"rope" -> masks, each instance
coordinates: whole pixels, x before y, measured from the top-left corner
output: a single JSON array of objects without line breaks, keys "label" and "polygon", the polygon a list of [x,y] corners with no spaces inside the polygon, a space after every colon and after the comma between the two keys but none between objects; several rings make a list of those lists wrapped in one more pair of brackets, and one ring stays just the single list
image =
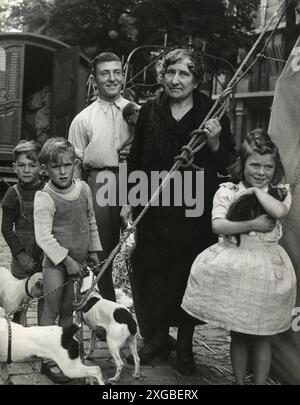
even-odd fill
[{"label": "rope", "polygon": [[270,19],[268,23],[261,32],[259,36],[250,50],[243,61],[233,77],[229,83],[227,87],[231,87],[235,84],[235,85],[238,83],[235,83],[237,79],[242,71],[244,67],[248,62],[258,45],[260,43],[264,36],[267,31],[274,21],[278,16],[279,13],[280,15],[279,19],[271,34],[265,44],[263,48],[263,52],[273,35],[283,17],[284,17],[288,4],[286,4],[285,0],[283,0],[280,4],[278,8],[274,13]]},{"label": "rope", "polygon": [[[120,251],[122,245],[129,236],[131,232],[134,232],[137,226],[153,202],[157,199],[159,195],[169,182],[174,171],[178,170],[181,166],[186,167],[192,165],[195,153],[205,146],[205,142],[201,136],[205,124],[208,119],[213,118],[220,120],[227,110],[229,103],[229,97],[232,87],[236,86],[241,77],[240,75],[246,65],[274,20],[278,15],[280,9],[281,11],[279,22],[283,17],[286,9],[283,5],[285,4],[285,0],[283,0],[278,9],[273,15],[266,26],[264,28],[252,47],[228,84],[226,88],[218,97],[197,130],[192,132],[192,137],[189,143],[183,148],[180,156],[176,156],[174,164],[162,182],[133,223],[130,229],[127,228],[122,234],[119,242],[111,252],[95,279],[94,279],[90,288],[84,295],[81,301],[77,303],[75,310],[78,311],[83,307],[88,297],[105,271],[112,262],[117,253]],[[165,52],[158,56],[161,57]],[[277,24],[273,31],[277,28]],[[127,83],[131,83],[132,79]]]},{"label": "rope", "polygon": [[113,250],[112,250],[107,259],[106,259],[98,265],[94,266],[92,270],[94,272],[100,266],[100,270],[96,277],[94,278],[90,287],[87,291],[82,297],[82,299],[74,304],[74,308],[76,312],[77,311],[81,310],[85,303],[86,303],[87,299],[90,294],[94,289],[95,288],[97,283],[113,260],[116,255],[120,250],[122,246],[125,241],[129,236],[129,235],[135,231],[136,227],[135,222],[130,228],[126,228],[125,230],[122,234],[120,238],[119,242]]},{"label": "rope", "polygon": [[[284,17],[288,7],[292,4],[292,1],[290,0],[287,2],[283,0],[280,4],[278,8],[271,18],[266,26],[262,31],[260,35],[255,43],[244,60],[240,67],[236,73],[240,70],[242,71],[241,67],[244,67],[254,52],[258,45],[261,40],[279,13],[280,15],[277,22],[275,26],[272,30],[260,53],[257,54],[255,59],[241,76],[235,81],[234,85],[236,86],[248,72],[252,67],[256,63],[260,56],[265,50],[273,36],[278,27],[280,23]],[[246,63],[243,62],[247,59]]]},{"label": "rope", "polygon": [[[141,220],[151,205],[157,198],[161,192],[167,185],[171,179],[172,173],[179,169],[183,161],[189,160],[190,149],[193,155],[195,153],[193,150],[196,147],[201,148],[207,143],[201,139],[203,139],[200,135],[204,132],[199,129],[192,132],[192,137],[188,145],[184,146],[180,157],[178,157],[173,166],[157,189],[153,194],[151,198],[147,203],[139,215],[135,220],[130,228],[126,228],[122,234],[120,238],[119,242],[113,250],[105,261],[105,263],[96,277],[93,281],[90,288],[83,296],[81,301],[76,304],[75,309],[76,311],[80,310],[86,302],[88,297],[95,287],[98,281],[111,263],[116,255],[120,250],[123,244],[130,234],[136,230],[136,226]],[[203,125],[203,123],[199,126]]]},{"label": "rope", "polygon": [[[180,162],[180,166],[184,168],[191,167],[195,169],[196,170],[203,170],[203,169],[193,163],[195,154],[196,152],[191,147],[187,146],[183,146],[181,149],[182,152],[185,152],[185,155],[181,154],[182,155],[175,156],[174,160],[175,162],[178,161]],[[206,133],[203,131],[199,131],[199,136],[200,134],[201,133]],[[206,142],[203,142],[203,146],[204,146]]]}]

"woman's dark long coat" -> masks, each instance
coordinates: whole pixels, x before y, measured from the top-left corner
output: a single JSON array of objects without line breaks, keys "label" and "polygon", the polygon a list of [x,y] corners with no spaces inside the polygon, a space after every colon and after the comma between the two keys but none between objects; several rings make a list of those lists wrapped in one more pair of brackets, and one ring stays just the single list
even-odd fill
[{"label": "woman's dark long coat", "polygon": [[[187,320],[187,316],[180,307],[192,263],[196,256],[207,247],[216,242],[216,236],[212,233],[211,224],[211,213],[213,196],[218,187],[219,181],[217,173],[224,174],[233,152],[233,141],[230,132],[228,118],[221,120],[222,130],[219,149],[216,153],[212,153],[207,145],[196,154],[194,163],[204,168],[204,211],[201,217],[186,217],[187,206],[151,207],[138,225],[137,247],[132,257],[132,266],[131,283],[136,313],[142,336],[146,340],[151,337],[152,325],[162,325],[177,326]],[[189,143],[191,131],[199,127],[211,107],[212,103],[208,97],[202,93],[195,91],[193,95],[194,106],[178,123],[172,116],[170,107],[164,92],[157,98],[146,103],[142,106],[137,124],[135,137],[128,161],[128,172],[142,170],[148,175],[150,196],[150,175],[152,171],[170,170],[174,162],[174,156],[181,154],[181,147]],[[135,207],[134,212],[134,218],[141,211],[141,207]],[[197,177],[193,169],[193,189]],[[180,171],[190,171],[192,169],[188,168]]]}]

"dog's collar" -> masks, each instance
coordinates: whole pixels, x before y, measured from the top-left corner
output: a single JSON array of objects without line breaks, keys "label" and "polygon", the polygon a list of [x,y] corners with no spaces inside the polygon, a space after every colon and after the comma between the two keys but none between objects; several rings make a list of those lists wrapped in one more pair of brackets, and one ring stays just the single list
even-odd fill
[{"label": "dog's collar", "polygon": [[80,292],[80,295],[84,295],[90,290],[87,289],[85,290]]},{"label": "dog's collar", "polygon": [[27,295],[31,298],[33,298],[33,297],[30,293],[28,289],[28,284],[31,277],[32,276],[28,277],[25,283],[25,291]]},{"label": "dog's collar", "polygon": [[[81,295],[84,295],[90,290],[88,289],[85,290],[80,292]],[[102,298],[102,297],[99,292],[99,290],[95,287],[93,291],[99,294],[101,296],[98,298]]]}]

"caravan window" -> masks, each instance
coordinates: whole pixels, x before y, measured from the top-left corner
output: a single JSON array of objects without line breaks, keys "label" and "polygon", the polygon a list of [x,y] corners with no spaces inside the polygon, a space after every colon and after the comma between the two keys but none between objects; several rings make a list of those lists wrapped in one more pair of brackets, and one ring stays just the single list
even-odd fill
[{"label": "caravan window", "polygon": [[0,47],[0,103],[5,101],[6,99],[6,52],[4,48]]}]

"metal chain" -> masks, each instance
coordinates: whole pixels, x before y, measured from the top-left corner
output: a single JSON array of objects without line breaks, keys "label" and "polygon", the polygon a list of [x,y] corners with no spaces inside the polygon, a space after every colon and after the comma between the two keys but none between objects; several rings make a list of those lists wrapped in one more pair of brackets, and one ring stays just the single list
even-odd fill
[{"label": "metal chain", "polygon": [[7,314],[8,317],[12,317],[15,313],[20,311],[29,307],[32,303],[37,302],[42,299],[43,299],[49,295],[71,283],[72,281],[73,283],[75,279],[73,280],[74,279],[70,280],[69,280],[62,285],[59,286],[51,290],[45,294],[39,297],[36,297],[31,299],[27,302],[21,305],[16,309],[12,311]]},{"label": "metal chain", "polygon": [[11,356],[12,350],[12,328],[11,321],[10,317],[6,315],[5,317],[7,322],[8,332],[8,349],[7,360],[7,364],[11,364],[12,362]]},{"label": "metal chain", "polygon": [[[9,317],[12,317],[15,313],[27,308],[33,303],[45,298],[51,294],[63,288],[71,283],[75,283],[78,279],[78,278],[74,278],[67,281],[63,284],[59,286],[54,288],[41,296],[30,299],[29,301],[21,305],[16,309],[10,312],[5,316]],[[79,278],[84,278],[87,274],[87,270],[91,270],[87,266],[82,269],[83,276]]]}]

